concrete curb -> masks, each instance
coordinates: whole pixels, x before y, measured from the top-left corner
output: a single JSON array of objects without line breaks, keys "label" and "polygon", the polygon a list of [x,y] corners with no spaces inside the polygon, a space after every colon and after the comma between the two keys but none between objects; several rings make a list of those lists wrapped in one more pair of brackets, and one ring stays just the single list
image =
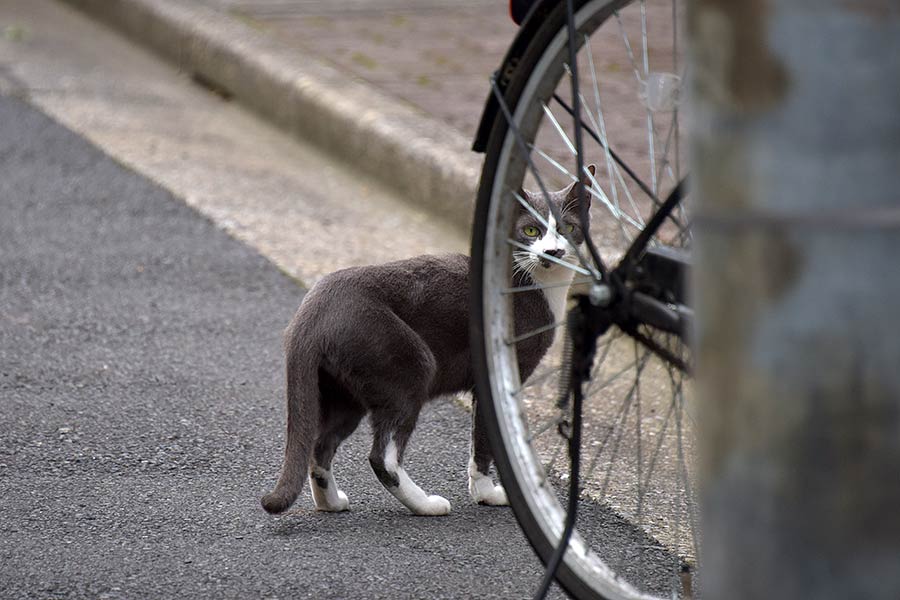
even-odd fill
[{"label": "concrete curb", "polygon": [[207,6],[164,0],[63,0],[110,25],[213,86],[219,88],[292,134],[318,145],[353,168],[378,178],[418,205],[425,207],[433,214],[466,229],[470,225],[482,158],[469,150],[471,142],[454,129],[326,65],[310,60],[298,65],[297,56],[266,35]]}]

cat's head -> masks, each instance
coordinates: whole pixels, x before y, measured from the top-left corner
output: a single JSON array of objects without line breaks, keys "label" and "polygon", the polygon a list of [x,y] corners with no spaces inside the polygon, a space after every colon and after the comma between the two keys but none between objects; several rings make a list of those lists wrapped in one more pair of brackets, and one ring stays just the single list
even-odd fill
[{"label": "cat's head", "polygon": [[[582,230],[579,216],[581,209],[577,192],[577,187],[574,183],[564,189],[550,193],[547,199],[542,193],[525,190],[520,194],[543,219],[539,219],[530,211],[520,205],[515,225],[514,238],[520,243],[527,246],[529,250],[517,249],[513,254],[515,272],[542,279],[549,275],[560,272],[572,273],[569,269],[540,255],[551,256],[565,262],[576,262],[575,248],[582,245],[586,232]],[[587,188],[591,187],[591,178],[586,175],[582,180],[585,190],[583,201],[590,207],[590,194]],[[555,205],[560,219],[556,219],[548,204],[548,200]],[[594,164],[588,167],[592,177],[595,172]]]}]

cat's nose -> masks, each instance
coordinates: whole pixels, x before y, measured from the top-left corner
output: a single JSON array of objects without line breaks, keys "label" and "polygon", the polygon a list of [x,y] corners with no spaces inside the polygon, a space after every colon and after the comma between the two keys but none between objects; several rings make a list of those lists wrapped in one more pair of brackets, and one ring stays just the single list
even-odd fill
[{"label": "cat's nose", "polygon": [[544,251],[544,254],[557,258],[561,258],[565,253],[565,250],[560,248],[561,249],[548,250]]}]

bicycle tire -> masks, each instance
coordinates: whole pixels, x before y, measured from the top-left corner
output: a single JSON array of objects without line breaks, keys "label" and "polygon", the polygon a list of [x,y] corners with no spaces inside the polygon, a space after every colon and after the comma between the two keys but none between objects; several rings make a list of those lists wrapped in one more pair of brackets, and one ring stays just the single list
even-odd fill
[{"label": "bicycle tire", "polygon": [[[497,402],[496,385],[488,339],[497,326],[486,302],[488,288],[494,285],[486,275],[486,256],[495,250],[487,240],[496,224],[496,215],[492,211],[498,194],[497,188],[506,182],[506,174],[500,172],[509,158],[515,135],[505,118],[501,116],[495,122],[488,141],[474,220],[472,244],[473,269],[472,310],[472,343],[477,395],[490,433],[497,468],[520,526],[537,554],[545,564],[553,552],[557,537],[549,533],[546,515],[534,507],[533,490],[522,481],[522,448],[510,444],[507,429],[502,422],[502,411],[510,409]],[[504,100],[513,114],[521,114],[520,107],[534,101],[536,90],[547,87],[540,79],[547,72],[551,80],[557,77],[549,69],[542,71],[542,64],[560,60],[560,41],[566,32],[565,3],[560,2],[537,31],[518,65],[505,93]],[[658,597],[637,590],[605,565],[595,565],[595,572],[586,572],[582,563],[571,549],[566,555],[557,573],[557,580],[568,593],[577,598],[644,599]],[[590,35],[617,11],[631,4],[632,0],[582,0],[574,3],[579,34]]]}]

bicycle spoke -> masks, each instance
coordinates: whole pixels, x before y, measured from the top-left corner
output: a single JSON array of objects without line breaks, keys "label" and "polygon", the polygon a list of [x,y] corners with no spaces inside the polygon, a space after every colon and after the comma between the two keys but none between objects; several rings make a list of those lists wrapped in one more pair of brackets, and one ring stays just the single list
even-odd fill
[{"label": "bicycle spoke", "polygon": [[[588,133],[590,137],[602,147],[609,151],[611,157],[629,176],[648,197],[657,205],[662,204],[649,187],[621,158],[612,147],[607,144],[594,130],[584,123],[582,123],[584,131]],[[556,93],[551,97],[571,116],[573,116],[572,108]]]},{"label": "bicycle spoke", "polygon": [[676,407],[673,395],[673,401],[669,403],[669,406],[661,429],[659,430],[657,443],[652,455],[651,455],[644,484],[645,488],[649,487],[656,463],[665,440],[665,435],[667,431]]},{"label": "bicycle spoke", "polygon": [[[593,53],[589,36],[585,35],[584,38],[588,61],[592,79],[596,110],[599,127],[596,127],[605,143],[601,144],[604,150],[605,161],[607,166],[607,178],[610,183],[610,187],[612,192],[614,205],[619,208],[618,195],[618,191],[615,178],[612,177],[613,162],[609,145],[607,133],[601,105],[599,87],[593,59]],[[616,173],[621,181],[621,175],[616,168]],[[588,113],[593,122],[593,116],[589,111]],[[631,238],[626,241],[630,242]]]},{"label": "bicycle spoke", "polygon": [[[600,389],[604,388],[618,380],[621,376],[636,366],[636,362],[631,362],[617,371],[615,373],[604,380],[596,386],[599,390]],[[589,386],[589,390],[593,390],[593,386]]]},{"label": "bicycle spoke", "polygon": [[[639,388],[639,380],[650,356],[649,352],[645,350],[641,362],[636,369],[635,380],[628,392],[626,396],[625,405],[618,423],[617,433],[609,460],[603,484],[601,488],[600,495],[601,499],[605,498],[607,493],[612,476],[612,471],[624,436],[625,426],[632,405],[635,397],[639,397],[639,391],[636,395],[636,392]],[[627,548],[623,548],[623,552],[619,556],[619,560],[616,570],[619,571],[625,563]],[[640,515],[638,515],[638,525],[641,525]],[[641,496],[640,489],[638,491],[639,498]],[[637,348],[635,345],[635,352],[637,356]],[[638,414],[638,423],[640,419],[640,415]],[[596,458],[599,459],[599,452]]]},{"label": "bicycle spoke", "polygon": [[543,103],[543,109],[545,114],[550,120],[561,139],[566,145],[572,155],[576,155],[577,152],[575,147],[551,111],[546,103]]},{"label": "bicycle spoke", "polygon": [[[645,92],[646,88],[646,77],[649,72],[646,27],[646,10],[645,3],[641,0],[641,18],[643,61],[644,78],[642,78],[629,38],[620,14],[616,10],[615,15],[626,50],[639,89]],[[655,172],[655,160],[654,153],[652,112],[647,106],[648,148],[651,165],[651,175],[652,197],[658,196],[658,187]]]},{"label": "bicycle spoke", "polygon": [[[605,477],[599,495],[601,499],[605,498],[607,493],[612,476],[613,469],[624,434],[624,426],[631,408],[634,396],[633,392],[634,387],[627,394],[618,428],[616,428],[616,434],[610,458],[609,457]],[[598,459],[606,443],[604,443],[597,455]]]},{"label": "bicycle spoke", "polygon": [[[557,443],[555,446],[554,452],[549,462],[542,465],[544,469],[545,477],[549,477],[552,473],[555,465],[563,448],[567,444],[561,443]],[[565,474],[560,474],[560,479],[564,480],[568,478]]]},{"label": "bicycle spoke", "polygon": [[626,31],[619,12],[617,9],[614,14],[619,26],[620,33],[623,39],[627,54],[632,66],[634,75],[639,88],[643,87],[643,82],[640,76],[640,72]]},{"label": "bicycle spoke", "polygon": [[[679,73],[678,62],[678,30],[677,3],[672,1],[672,46],[673,68],[673,73]],[[677,181],[681,178],[680,167],[680,154],[679,141],[678,118],[678,105],[676,102],[673,113],[673,121],[675,124],[675,180]],[[686,81],[684,72],[680,81],[682,82]]]},{"label": "bicycle spoke", "polygon": [[545,200],[550,204],[551,212],[554,208],[549,201],[549,194],[543,181],[532,162],[528,150],[528,145],[524,140],[513,118],[497,83],[495,77],[490,78],[492,92],[498,102],[499,106],[508,126],[513,133],[519,151],[523,159],[527,164],[535,179]]},{"label": "bicycle spoke", "polygon": [[[625,398],[614,422],[618,422],[618,428],[611,426],[609,431],[600,448],[593,458],[587,471],[586,479],[590,478],[603,451],[613,430],[617,429],[618,433],[616,448],[621,441],[624,428],[624,422],[627,417],[627,413],[632,400],[634,387],[632,386]],[[645,351],[640,363],[632,363],[602,385],[601,388],[605,387],[610,382],[615,380],[623,373],[633,368],[635,369],[636,373],[635,377],[638,378],[643,371],[649,357],[649,352]],[[609,462],[606,478],[600,492],[600,498],[605,497],[607,487],[608,487],[612,466],[618,449],[614,449],[613,455]]]},{"label": "bicycle spoke", "polygon": [[[655,147],[653,113],[648,103],[646,113],[647,111],[648,148],[650,164],[651,178],[651,185],[655,195],[658,196],[659,192],[658,181],[656,175]],[[644,78],[645,86],[649,75],[649,58],[647,32],[646,9],[645,0],[640,0],[641,14],[642,48]]]},{"label": "bicycle spoke", "polygon": [[649,72],[649,57],[648,48],[647,25],[646,4],[645,0],[640,0],[641,27],[642,41],[642,53],[644,76],[646,77]]},{"label": "bicycle spoke", "polygon": [[[642,413],[640,377],[638,375],[635,379],[634,387],[636,419],[636,442],[637,500],[637,517],[638,525],[642,527],[643,521],[644,486],[642,484]],[[636,345],[634,349],[635,360],[637,363],[638,357],[638,350]]]},{"label": "bicycle spoke", "polygon": [[[641,228],[645,225],[644,220],[638,207],[628,187],[625,182],[618,164],[613,164],[613,169],[617,180],[622,187],[629,205],[630,205],[635,217]],[[596,129],[598,124],[594,121],[592,113],[587,113]],[[609,140],[605,139],[605,147],[609,149]],[[616,202],[617,209],[621,210],[620,205]],[[598,108],[598,114],[602,119],[602,115]],[[627,241],[631,242],[633,238],[629,237]],[[590,129],[588,129],[590,136]],[[614,184],[612,187],[615,188]]]},{"label": "bicycle spoke", "polygon": [[[612,334],[610,334],[608,338],[603,344],[598,346],[595,352],[599,352],[599,357],[595,359],[595,363],[592,371],[598,370],[602,368],[605,361],[611,349],[614,342],[621,338],[623,334],[621,330],[617,330]],[[591,394],[595,388],[600,387],[601,388],[616,380],[622,374],[634,366],[633,362],[632,364],[619,371],[618,374],[611,377],[598,386],[595,376],[592,372],[592,379],[588,384],[584,394],[587,399]]]},{"label": "bicycle spoke", "polygon": [[[646,195],[657,208],[661,207],[664,204],[630,167],[623,161],[619,158],[612,148],[609,148],[611,154],[616,163],[621,167]],[[602,146],[607,147],[594,130],[585,124],[583,124],[583,130],[598,143]],[[666,218],[672,221],[680,231],[686,230],[687,225],[682,223],[670,212],[667,212]],[[553,99],[571,115],[571,108],[558,95],[554,94]],[[623,188],[627,191],[627,187],[623,183]]]},{"label": "bicycle spoke", "polygon": [[[491,77],[491,88],[506,121],[513,134],[520,152],[528,167],[538,184],[541,193],[547,203],[551,213],[557,221],[562,221],[560,211],[549,199],[549,193],[540,175],[532,161],[528,149],[528,145],[523,138],[515,122],[496,81],[496,77]],[[589,266],[590,271],[584,274],[592,275],[598,280],[606,277],[607,273],[605,265],[599,259],[596,267]]]},{"label": "bicycle spoke", "polygon": [[699,546],[696,533],[696,528],[692,525],[697,522],[696,516],[694,512],[694,504],[692,494],[692,488],[688,472],[684,453],[683,438],[683,428],[682,415],[684,412],[684,398],[682,392],[677,395],[678,408],[676,415],[677,447],[678,459],[680,467],[679,474],[681,477],[681,485],[684,491],[684,508],[689,521],[695,557],[699,558]]},{"label": "bicycle spoke", "polygon": [[[598,345],[595,354],[602,349],[602,351],[599,356],[595,361],[595,367],[600,367],[604,362],[611,348],[613,343],[622,337],[623,333],[618,329],[608,335],[606,340],[602,345]],[[588,395],[592,388],[593,380],[589,385],[585,395]]]},{"label": "bicycle spoke", "polygon": [[553,375],[559,373],[562,369],[559,367],[549,369],[549,370],[538,375],[532,375],[527,381],[523,383],[515,390],[510,393],[514,396],[518,396],[527,388],[534,386],[545,381]]},{"label": "bicycle spoke", "polygon": [[549,419],[534,429],[526,439],[530,442],[537,438],[554,426],[557,426],[563,422],[564,415],[562,411],[554,417]]},{"label": "bicycle spoke", "polygon": [[[644,227],[626,214],[621,212],[614,206],[610,202],[608,198],[602,191],[594,176],[587,171],[588,176],[591,180],[592,184],[587,190],[591,195],[599,200],[609,211],[612,216],[621,224],[624,216],[624,221],[639,231]],[[558,170],[572,180],[577,181],[577,178],[562,165],[540,149],[535,147],[533,151],[543,158]]]},{"label": "bicycle spoke", "polygon": [[[657,169],[657,177],[660,182],[665,173],[673,183],[677,183],[680,179],[679,152],[679,130],[678,109],[679,103],[675,102],[672,109],[672,117],[670,120],[666,135],[666,140],[664,145],[662,158]],[[669,152],[674,147],[675,158],[675,170],[669,158]],[[686,73],[682,72],[678,79],[679,84],[685,81]],[[674,72],[678,72],[676,67]]]},{"label": "bicycle spoke", "polygon": [[[621,207],[617,199],[617,188],[614,183],[618,181],[621,186],[634,213],[635,217],[642,227],[644,223],[643,218],[623,177],[619,166],[615,163],[610,163],[611,154],[609,141],[605,132],[605,126],[601,127],[591,112],[586,112],[593,126],[593,130],[599,129],[603,138],[601,145],[605,149],[604,153],[607,157],[610,186],[616,197],[613,202],[617,209],[621,211]],[[603,122],[602,111],[598,104],[597,112],[599,119]],[[610,165],[616,175],[614,179],[609,171]],[[588,104],[581,94],[582,104]],[[587,128],[589,135],[591,135],[591,128]]]},{"label": "bicycle spoke", "polygon": [[563,282],[548,284],[534,284],[507,288],[501,291],[501,294],[505,295],[557,288],[575,286],[592,283],[592,279],[580,279],[576,278],[569,282]]},{"label": "bicycle spoke", "polygon": [[514,345],[520,342],[565,325],[565,321],[559,321],[538,328],[524,334],[515,337],[506,341],[506,345]]},{"label": "bicycle spoke", "polygon": [[[530,432],[527,438],[529,442],[531,442],[562,422],[564,418],[564,411],[559,411],[558,413],[542,421],[535,428],[530,428]],[[605,341],[598,349],[602,353],[597,361],[598,364],[602,363],[612,346],[613,342],[620,338],[617,336]],[[569,365],[564,365],[560,367],[553,368],[538,376],[538,379],[542,381],[553,375],[558,374]],[[539,382],[534,378],[530,378],[528,382],[520,387],[519,391],[527,387],[529,387]],[[623,372],[633,368],[635,363],[631,363]]]},{"label": "bicycle spoke", "polygon": [[[638,221],[636,221],[620,209],[618,204],[613,204],[602,190],[594,175],[586,172],[592,183],[588,190],[591,195],[601,201],[615,219],[621,223],[624,216],[626,222],[640,231],[643,227],[643,221],[631,195],[618,169],[615,171],[621,184],[637,217]],[[578,180],[566,168],[547,154],[538,148],[531,148],[558,170],[571,179]],[[549,114],[553,120],[555,130],[562,140],[570,149],[573,155],[575,154],[572,144],[564,131],[559,125],[558,121],[552,117],[552,113],[545,103],[544,107],[545,113]],[[610,147],[598,138],[594,130],[585,125],[584,130],[612,154]],[[571,116],[571,108],[555,94],[554,98]],[[623,233],[629,242],[634,238],[623,229]],[[634,177],[636,177],[628,167],[621,163],[623,167]],[[594,117],[588,112],[589,119]]]},{"label": "bicycle spoke", "polygon": [[675,119],[670,121],[666,136],[663,152],[659,165],[657,175],[657,181],[661,179],[664,172],[667,172],[672,180],[677,184],[677,180],[672,170],[668,160],[668,154],[670,150],[676,127]]},{"label": "bicycle spoke", "polygon": [[[552,376],[561,373],[562,369],[568,367],[568,365],[562,365],[560,366],[552,367],[539,374],[534,374],[530,377],[515,390],[510,393],[516,397],[527,388],[532,387],[547,380]],[[598,366],[604,361],[614,342],[622,337],[623,333],[617,330],[614,334],[611,334],[607,340],[597,347],[597,350],[600,355],[596,362]],[[634,366],[632,364],[621,371],[619,375]],[[618,375],[611,378],[607,381],[614,381]],[[590,392],[592,382],[589,386],[588,391],[586,395]]]}]

